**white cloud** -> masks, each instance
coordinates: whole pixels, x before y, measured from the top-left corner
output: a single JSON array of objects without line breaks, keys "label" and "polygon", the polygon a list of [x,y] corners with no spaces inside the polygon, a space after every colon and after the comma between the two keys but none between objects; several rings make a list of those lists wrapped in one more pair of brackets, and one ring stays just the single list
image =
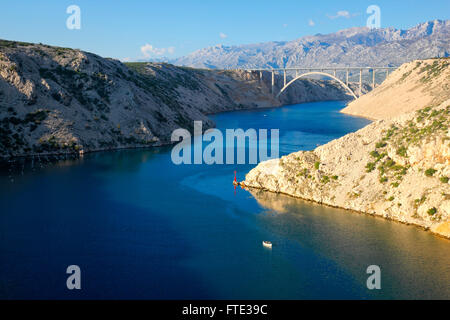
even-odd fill
[{"label": "white cloud", "polygon": [[311,19],[309,19],[308,25],[312,27],[313,26],[315,26],[315,22]]},{"label": "white cloud", "polygon": [[149,58],[152,56],[161,56],[167,53],[168,54],[173,54],[175,51],[175,47],[161,48],[157,48],[147,43],[148,44],[146,44],[140,48],[142,53],[143,54],[145,58]]},{"label": "white cloud", "polygon": [[228,37],[227,36],[226,34],[221,32],[220,35],[219,33],[220,38],[224,39]]},{"label": "white cloud", "polygon": [[350,19],[350,13],[347,11],[338,11],[337,13],[337,17],[343,17],[348,19],[349,17]]},{"label": "white cloud", "polygon": [[342,11],[338,11],[335,15],[326,15],[331,19],[344,18],[348,19],[353,16],[355,16],[355,14],[351,14],[350,12],[345,10],[340,10]]},{"label": "white cloud", "polygon": [[121,61],[124,62],[130,62],[131,60],[131,58],[129,57],[124,57],[126,58],[122,58]]}]

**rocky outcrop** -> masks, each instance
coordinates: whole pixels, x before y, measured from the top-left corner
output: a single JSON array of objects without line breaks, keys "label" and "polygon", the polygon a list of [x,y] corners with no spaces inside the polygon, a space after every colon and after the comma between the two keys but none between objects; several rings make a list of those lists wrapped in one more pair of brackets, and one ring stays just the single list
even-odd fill
[{"label": "rocky outcrop", "polygon": [[[103,58],[94,54],[72,49],[0,40],[0,158],[36,154],[105,150],[123,148],[156,146],[169,143],[172,131],[178,127],[192,129],[194,119],[203,121],[205,129],[215,125],[206,114],[232,110],[267,107],[311,101],[349,99],[347,93],[336,83],[327,81],[305,80],[296,82],[279,100],[271,95],[269,74],[264,74],[261,81],[259,73],[239,71],[216,71],[185,68],[166,64],[144,63],[134,63],[124,64],[116,60]],[[282,82],[278,77],[277,84],[278,89]]]},{"label": "rocky outcrop", "polygon": [[410,62],[403,65],[395,71],[375,90],[350,103],[347,107],[342,110],[343,113],[374,119],[389,119],[411,111],[419,110],[425,106],[432,105],[438,105],[450,98],[450,58],[445,59],[430,59]]},{"label": "rocky outcrop", "polygon": [[327,205],[353,210],[423,227],[450,239],[450,188],[449,184],[450,170],[450,99],[438,105],[430,106],[386,120],[379,120],[358,131],[319,147],[313,151],[300,151],[278,159],[263,162],[248,173],[242,185],[248,188],[255,188],[277,193],[281,193]]}]

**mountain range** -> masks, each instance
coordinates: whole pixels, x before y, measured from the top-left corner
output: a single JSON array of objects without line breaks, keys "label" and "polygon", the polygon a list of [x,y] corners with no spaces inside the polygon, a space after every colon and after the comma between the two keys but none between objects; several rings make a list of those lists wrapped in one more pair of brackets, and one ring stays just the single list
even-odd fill
[{"label": "mountain range", "polygon": [[450,53],[450,20],[436,20],[419,24],[409,30],[402,30],[391,28],[370,29],[366,27],[356,27],[325,35],[319,34],[312,36],[307,36],[291,41],[276,41],[263,43],[234,46],[217,45],[196,51],[186,56],[167,61],[177,65],[201,68],[222,69],[251,68],[277,68],[298,66],[307,67],[313,67],[334,66],[338,67],[349,66],[375,66],[379,67],[394,66],[417,59],[423,59],[437,57],[448,57]]}]

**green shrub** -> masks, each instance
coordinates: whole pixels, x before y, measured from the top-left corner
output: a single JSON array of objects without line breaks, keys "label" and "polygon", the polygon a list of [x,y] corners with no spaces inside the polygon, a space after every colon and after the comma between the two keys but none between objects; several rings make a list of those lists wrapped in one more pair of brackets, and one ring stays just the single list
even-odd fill
[{"label": "green shrub", "polygon": [[425,173],[426,176],[429,177],[433,176],[436,172],[438,170],[432,169],[434,168],[430,168],[426,170]]},{"label": "green shrub", "polygon": [[47,110],[38,110],[38,111],[27,113],[24,120],[26,123],[31,122],[39,123],[43,121],[47,118],[48,112]]},{"label": "green shrub", "polygon": [[371,162],[369,162],[368,164],[367,162],[366,168],[366,172],[370,172],[374,170],[375,168],[375,163]]},{"label": "green shrub", "polygon": [[376,148],[383,148],[387,146],[387,143],[386,143],[382,141],[381,141],[377,143],[376,144]]},{"label": "green shrub", "polygon": [[333,180],[338,180],[338,176],[336,175],[335,175],[331,177]]},{"label": "green shrub", "polygon": [[381,140],[385,141],[389,140],[395,133],[396,135],[396,131],[399,129],[394,125],[392,125],[391,128],[386,131],[386,133],[385,137]]},{"label": "green shrub", "polygon": [[323,176],[321,180],[321,181],[323,184],[327,184],[330,180],[331,179],[327,176]]},{"label": "green shrub", "polygon": [[431,216],[437,213],[437,209],[434,207],[432,208],[431,208],[427,211],[428,215],[432,215]]},{"label": "green shrub", "polygon": [[439,113],[437,110],[433,110],[430,115],[430,117],[434,117],[440,114]]},{"label": "green shrub", "polygon": [[377,158],[381,155],[375,150],[376,151],[371,151],[370,154],[372,157]]},{"label": "green shrub", "polygon": [[403,157],[407,157],[407,148],[405,146],[401,146],[398,150],[397,148],[397,155],[399,155]]},{"label": "green shrub", "polygon": [[319,163],[318,161],[314,163],[314,166],[316,170],[318,170],[320,166],[320,161]]},{"label": "green shrub", "polygon": [[375,151],[371,151],[370,154],[374,159],[375,157],[375,162],[378,162],[382,159],[387,156],[387,153],[384,152],[380,154],[378,151],[374,150]]},{"label": "green shrub", "polygon": [[394,166],[395,165],[395,161],[394,161],[391,159],[390,159],[386,161],[385,164],[386,166],[390,168]]},{"label": "green shrub", "polygon": [[297,174],[298,177],[302,176],[306,178],[308,178],[308,169],[305,168]]},{"label": "green shrub", "polygon": [[399,182],[395,182],[390,184],[392,185],[390,186],[393,186],[395,188],[399,187]]},{"label": "green shrub", "polygon": [[426,198],[424,195],[419,199],[416,199],[414,200],[415,204],[416,208],[417,207],[421,204],[425,202]]},{"label": "green shrub", "polygon": [[440,181],[443,183],[448,183],[449,181],[449,177],[443,176],[440,178]]},{"label": "green shrub", "polygon": [[384,183],[388,181],[388,178],[384,176],[382,177],[381,177],[379,181],[382,183]]},{"label": "green shrub", "polygon": [[394,196],[392,196],[387,200],[389,201],[393,201],[395,199]]}]

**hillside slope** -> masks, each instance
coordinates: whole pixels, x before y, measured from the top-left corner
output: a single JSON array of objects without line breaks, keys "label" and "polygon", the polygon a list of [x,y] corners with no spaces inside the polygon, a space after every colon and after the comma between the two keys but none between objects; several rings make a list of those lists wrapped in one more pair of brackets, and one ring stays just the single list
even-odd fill
[{"label": "hillside slope", "polygon": [[[348,99],[348,95],[334,82],[307,80],[297,82],[279,100],[272,97],[270,90],[269,75],[265,74],[261,82],[257,73],[238,71],[211,71],[177,67],[166,64],[138,63],[124,64],[116,60],[103,58],[94,54],[72,49],[0,40],[0,157],[28,155],[34,154],[104,150],[121,148],[155,146],[169,143],[172,131],[177,128],[192,128],[194,119],[203,121],[205,129],[215,125],[205,114],[224,111],[273,106],[310,101]],[[277,77],[277,88],[283,82]]]},{"label": "hillside slope", "polygon": [[388,120],[379,120],[358,131],[319,147],[313,151],[300,151],[278,159],[263,162],[248,173],[242,186],[286,194],[323,204],[353,210],[424,227],[439,235],[450,238],[450,187],[449,183],[450,171],[450,99],[438,105],[426,106],[419,110],[407,113]]},{"label": "hillside slope", "polygon": [[395,117],[401,114],[417,110],[429,105],[438,105],[450,98],[450,59],[427,59],[429,60],[415,61],[403,65],[392,73],[379,87],[358,99],[350,103],[347,107],[342,110],[343,113],[375,119],[387,119]]},{"label": "hillside slope", "polygon": [[219,45],[199,50],[180,58],[169,61],[178,65],[206,68],[230,69],[239,68],[258,68],[311,67],[318,68],[330,66],[397,66],[416,59],[424,59],[436,57],[448,57],[450,53],[450,21],[435,20],[420,24],[408,30],[400,30],[393,28],[371,29],[364,27],[356,27],[324,35],[320,34],[304,37],[291,41],[284,41],[234,46]]}]

